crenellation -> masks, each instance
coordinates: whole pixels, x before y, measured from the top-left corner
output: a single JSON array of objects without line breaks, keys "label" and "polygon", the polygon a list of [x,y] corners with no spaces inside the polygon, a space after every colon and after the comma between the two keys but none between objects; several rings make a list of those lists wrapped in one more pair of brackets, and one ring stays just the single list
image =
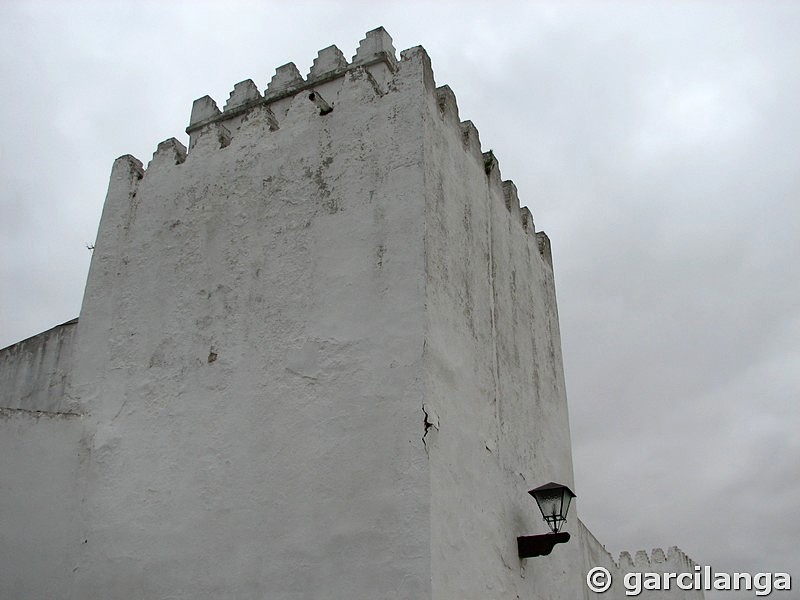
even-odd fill
[{"label": "crenellation", "polygon": [[[249,79],[236,84],[222,112],[212,98],[205,96],[195,101],[189,126],[185,129],[190,136],[190,150],[194,147],[199,130],[211,123],[232,121],[233,125],[230,130],[234,132],[245,118],[246,113],[261,105],[272,105],[305,90],[309,91],[308,98],[318,105],[320,115],[325,115],[332,111],[333,105],[325,100],[316,88],[334,79],[350,74],[349,81],[354,82],[364,79],[369,81],[376,95],[384,94],[396,68],[391,40],[386,33],[376,30],[367,34],[366,40],[362,40],[361,58],[357,64],[348,64],[341,50],[332,45],[320,51],[312,66],[307,80],[303,79],[295,64],[291,62],[278,67],[262,97],[253,81]],[[272,124],[272,131],[278,128],[277,121]],[[288,104],[284,103],[280,108],[288,110]]]},{"label": "crenellation", "polygon": [[485,173],[488,175],[494,171],[499,168],[498,161],[494,155],[493,150],[490,150],[482,153]]},{"label": "crenellation", "polygon": [[634,567],[634,562],[631,555],[628,551],[622,551],[619,556],[619,560],[618,561],[620,569],[622,572],[631,571]]},{"label": "crenellation", "polygon": [[487,176],[489,187],[495,186],[500,190],[502,190],[502,177],[498,161],[492,150],[483,153],[484,169]]},{"label": "crenellation", "polygon": [[532,221],[531,220],[529,229],[526,215],[521,210],[517,187],[511,180],[507,180],[502,182],[502,188],[505,200],[505,204],[507,209],[512,216],[512,219],[515,219],[523,224],[523,229],[527,232],[533,232]]},{"label": "crenellation", "polygon": [[512,180],[506,180],[501,182],[505,198],[506,206],[509,211],[518,211],[520,207],[520,203],[518,193],[518,189]]},{"label": "crenellation", "polygon": [[528,207],[526,206],[519,209],[520,221],[522,225],[523,229],[526,233],[535,234],[535,226],[532,214]]},{"label": "crenellation", "polygon": [[630,553],[626,551],[620,552],[620,568],[624,571],[627,567],[628,571],[634,568],[644,570],[655,565],[665,565],[659,568],[664,569],[668,566],[670,570],[678,570],[691,571],[695,567],[695,562],[676,546],[671,546],[666,553],[662,548],[653,548],[649,556],[646,550],[640,550],[635,553],[635,557],[632,560]]},{"label": "crenellation", "polygon": [[134,189],[138,181],[144,177],[145,170],[142,161],[130,154],[126,154],[119,157],[115,160],[112,169],[112,178],[116,179],[120,177],[127,180],[131,188]]},{"label": "crenellation", "polygon": [[423,46],[415,46],[400,52],[401,63],[406,64],[411,64],[418,63],[421,68],[422,83],[426,91],[434,92],[436,85],[431,64],[431,60]]},{"label": "crenellation", "polygon": [[669,547],[667,554],[667,560],[674,565],[679,566],[686,566],[693,567],[695,563],[691,558],[684,553],[681,549],[676,546]]},{"label": "crenellation", "polygon": [[379,27],[366,33],[366,37],[360,41],[356,54],[352,60],[352,65],[359,65],[374,62],[380,60],[384,60],[393,71],[396,67],[396,53],[391,36],[388,33],[383,27]]},{"label": "crenellation", "polygon": [[187,154],[187,148],[179,141],[173,137],[159,143],[155,152],[147,167],[147,173],[154,167],[158,168],[162,166],[172,166],[181,164],[186,160]]},{"label": "crenellation", "polygon": [[444,86],[437,87],[435,91],[439,108],[442,115],[456,126],[460,126],[460,120],[456,97],[451,88],[447,85],[442,85]]},{"label": "crenellation", "polygon": [[536,239],[539,252],[545,263],[552,269],[553,267],[551,244],[548,236],[542,230],[534,234]]},{"label": "crenellation", "polygon": [[[230,131],[235,132],[247,112],[262,104],[271,105],[305,90],[309,90],[309,98],[318,105],[320,115],[328,114],[334,106],[321,97],[316,87],[350,73],[350,83],[367,78],[377,95],[384,95],[392,85],[398,64],[391,38],[384,28],[380,27],[367,33],[365,38],[361,41],[352,63],[348,63],[340,49],[334,45],[320,50],[310,69],[308,78],[304,80],[293,61],[278,67],[262,95],[253,81],[249,79],[236,83],[222,112],[210,96],[205,96],[194,101],[189,125],[185,130],[190,136],[189,150],[194,148],[199,130],[212,123],[234,121]],[[424,84],[433,90],[433,80],[430,60],[422,47],[415,47],[401,53],[401,60],[415,60],[420,52],[424,59]],[[272,128],[277,130],[277,122]]]},{"label": "crenellation", "polygon": [[114,254],[121,232],[129,228],[138,202],[137,193],[145,174],[145,170],[142,161],[129,154],[117,157],[112,166],[108,190],[104,206],[102,219],[114,225],[106,228],[99,228],[95,242],[95,248],[92,254],[92,265],[96,261],[103,261],[110,255]]},{"label": "crenellation", "polygon": [[221,113],[215,101],[210,96],[206,95],[195,100],[192,107],[189,128],[219,116]]},{"label": "crenellation", "polygon": [[[208,95],[198,99],[193,106],[191,122],[187,130],[190,134],[190,150],[194,149],[199,138],[213,131],[212,140],[206,142],[217,149],[226,147],[243,122],[252,118],[251,112],[263,106],[266,111],[265,116],[270,131],[275,131],[289,108],[291,96],[302,92],[317,107],[319,116],[333,112],[335,102],[369,102],[391,90],[397,90],[409,76],[409,72],[397,79],[395,75],[401,64],[420,62],[423,85],[434,97],[443,118],[459,128],[464,149],[482,163],[490,186],[495,186],[502,192],[506,208],[528,234],[535,235],[539,252],[547,264],[553,266],[548,236],[537,234],[532,214],[527,207],[521,207],[517,189],[512,181],[502,181],[498,160],[492,150],[483,153],[478,130],[471,121],[460,121],[457,99],[449,84],[436,87],[427,52],[420,46],[403,50],[398,61],[391,37],[383,27],[366,32],[350,64],[342,52],[335,44],[319,50],[306,79],[302,77],[295,64],[290,62],[277,68],[263,96],[251,79],[236,83],[222,112]],[[328,82],[344,76],[344,86],[329,89]],[[411,75],[409,82],[416,80],[417,75]],[[215,123],[222,128],[208,128]]]},{"label": "crenellation", "polygon": [[308,82],[314,82],[331,77],[337,76],[344,72],[348,67],[348,63],[342,51],[336,45],[331,45],[319,51],[317,56],[314,60],[308,76]]},{"label": "crenellation", "polygon": [[301,89],[305,82],[296,66],[294,62],[290,62],[277,68],[275,73],[268,85],[264,97],[269,100],[273,100],[296,92]]},{"label": "crenellation", "polygon": [[474,124],[469,119],[460,123],[460,127],[462,135],[462,141],[465,151],[472,154],[478,160],[482,161],[482,157],[481,144],[478,131]]},{"label": "crenellation", "polygon": [[645,550],[638,550],[635,554],[634,559],[634,563],[637,568],[644,570],[648,570],[651,564],[648,554]]},{"label": "crenellation", "polygon": [[262,97],[256,85],[251,79],[247,79],[236,84],[230,94],[230,96],[224,107],[223,112],[227,113],[236,108],[249,105],[259,101]]},{"label": "crenellation", "polygon": [[439,110],[444,114],[449,114],[457,119],[457,123],[461,124],[461,119],[458,119],[458,103],[456,100],[456,96],[450,86],[445,84],[436,88],[436,99],[439,104]]}]

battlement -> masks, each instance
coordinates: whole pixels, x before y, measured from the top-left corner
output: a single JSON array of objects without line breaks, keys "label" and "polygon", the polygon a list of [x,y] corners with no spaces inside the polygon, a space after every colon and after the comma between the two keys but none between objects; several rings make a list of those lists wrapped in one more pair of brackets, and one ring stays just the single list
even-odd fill
[{"label": "battlement", "polygon": [[215,101],[207,95],[195,100],[186,133],[190,135],[208,124],[232,119],[257,106],[270,104],[320,85],[343,76],[349,71],[360,67],[364,69],[380,64],[385,65],[392,74],[397,70],[397,60],[391,37],[382,26],[366,33],[366,37],[360,43],[352,61],[348,63],[342,51],[333,44],[319,51],[308,74],[307,78],[303,78],[295,63],[290,62],[277,68],[262,95],[251,78],[236,84],[221,112]]},{"label": "battlement", "polygon": [[676,546],[671,546],[665,554],[663,548],[654,548],[649,555],[646,550],[638,550],[632,557],[630,552],[624,551],[620,553],[618,564],[621,571],[626,572],[668,571],[673,572],[693,572],[696,563]]},{"label": "battlement", "polygon": [[342,101],[343,88],[350,83],[362,88],[358,93],[345,94],[349,100],[369,101],[395,91],[403,85],[398,80],[406,63],[417,62],[422,71],[423,84],[438,106],[440,116],[460,137],[464,151],[483,167],[490,187],[496,187],[513,219],[519,223],[524,232],[534,237],[539,253],[547,265],[552,266],[549,240],[543,232],[536,232],[533,216],[527,207],[521,206],[516,186],[509,180],[502,180],[499,163],[493,151],[482,149],[478,130],[471,121],[461,121],[455,95],[448,85],[436,87],[428,56],[421,46],[402,51],[398,60],[391,36],[382,26],[366,33],[349,63],[339,47],[332,45],[319,51],[307,75],[303,77],[295,63],[290,62],[278,67],[262,92],[252,78],[236,83],[222,109],[214,99],[206,95],[194,101],[186,133],[190,136],[188,150],[173,137],[160,145],[150,165],[162,163],[181,164],[203,138],[203,144],[220,149],[227,147],[240,128],[257,125],[266,132],[278,130],[289,116],[295,97],[304,96],[308,104],[314,106],[319,117],[332,113]]}]

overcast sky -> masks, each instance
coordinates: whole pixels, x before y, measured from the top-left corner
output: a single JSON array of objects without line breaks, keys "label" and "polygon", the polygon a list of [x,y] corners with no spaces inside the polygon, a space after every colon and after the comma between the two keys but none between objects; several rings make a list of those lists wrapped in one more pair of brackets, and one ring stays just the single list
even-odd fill
[{"label": "overcast sky", "polygon": [[457,96],[461,117],[476,123],[485,149],[494,149],[504,178],[514,180],[537,225],[552,239],[581,517],[613,554],[676,544],[697,561],[721,571],[800,571],[800,278],[800,169],[800,2],[595,4],[474,2],[444,3],[149,3],[5,2],[0,3],[0,348],[75,317],[79,310],[90,257],[113,159],[129,152],[147,164],[159,141],[174,136],[183,141],[193,99],[209,94],[222,106],[235,83],[251,77],[263,91],[276,67],[292,60],[306,74],[319,49],[336,43],[349,58],[366,31],[383,24],[392,36],[398,51],[421,43],[430,54],[438,85],[449,84]]}]

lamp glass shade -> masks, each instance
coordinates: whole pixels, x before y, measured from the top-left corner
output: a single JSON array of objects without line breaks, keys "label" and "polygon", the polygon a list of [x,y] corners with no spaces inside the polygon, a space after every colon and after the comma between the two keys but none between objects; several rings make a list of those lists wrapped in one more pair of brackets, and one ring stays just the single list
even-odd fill
[{"label": "lamp glass shade", "polygon": [[576,496],[568,487],[552,482],[529,491],[529,493],[536,501],[545,520],[553,533],[557,533],[563,523],[566,519],[571,500]]}]

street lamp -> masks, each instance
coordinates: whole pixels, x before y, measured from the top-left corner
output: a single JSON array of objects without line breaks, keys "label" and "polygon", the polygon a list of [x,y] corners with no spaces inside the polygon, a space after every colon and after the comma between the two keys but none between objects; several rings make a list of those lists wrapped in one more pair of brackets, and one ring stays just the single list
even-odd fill
[{"label": "street lamp", "polygon": [[576,496],[567,486],[551,482],[528,492],[536,501],[545,520],[552,533],[532,536],[521,536],[517,538],[519,557],[525,558],[548,555],[556,544],[567,542],[570,538],[569,533],[559,531],[566,519],[571,500]]}]

